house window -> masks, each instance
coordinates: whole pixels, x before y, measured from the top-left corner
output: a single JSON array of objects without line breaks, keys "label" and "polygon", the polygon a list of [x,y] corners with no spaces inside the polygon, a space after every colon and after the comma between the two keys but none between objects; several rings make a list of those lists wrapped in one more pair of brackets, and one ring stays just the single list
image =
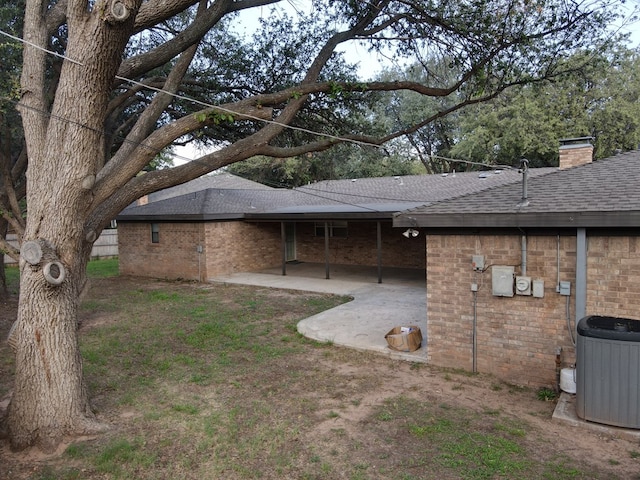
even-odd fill
[{"label": "house window", "polygon": [[159,243],[159,224],[157,223],[152,223],[151,226],[151,239],[152,243]]},{"label": "house window", "polygon": [[[348,230],[346,221],[335,221],[333,222],[328,222],[328,229],[329,237],[347,238]],[[321,222],[315,222],[315,236],[320,237],[324,237],[325,233],[325,223]]]}]

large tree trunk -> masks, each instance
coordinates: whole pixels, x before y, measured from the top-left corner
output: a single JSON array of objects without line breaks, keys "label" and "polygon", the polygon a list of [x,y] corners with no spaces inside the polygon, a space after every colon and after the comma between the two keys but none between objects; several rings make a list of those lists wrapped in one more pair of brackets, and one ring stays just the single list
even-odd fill
[{"label": "large tree trunk", "polygon": [[[29,212],[20,257],[20,295],[18,317],[13,340],[16,347],[16,370],[15,387],[9,408],[8,425],[12,449],[21,449],[34,444],[44,451],[54,450],[64,435],[92,432],[97,428],[91,413],[82,375],[82,363],[77,338],[77,315],[79,295],[85,283],[85,270],[90,254],[92,238],[87,239],[83,231],[89,194],[82,181],[94,167],[93,159],[101,154],[97,134],[73,123],[51,120],[48,125],[44,150],[30,155],[27,175]],[[86,114],[73,106],[73,98],[69,94],[59,107],[73,118]]]},{"label": "large tree trunk", "polygon": [[[21,111],[29,157],[27,176],[27,202],[29,209],[21,250],[20,265],[21,274],[18,318],[13,339],[16,349],[16,371],[15,386],[8,412],[8,428],[12,449],[20,449],[34,445],[45,451],[54,450],[64,435],[94,432],[102,429],[91,412],[82,374],[82,364],[77,337],[77,316],[79,297],[86,280],[86,266],[97,231],[84,232],[96,174],[104,161],[102,132],[110,90],[133,20],[123,27],[114,25],[98,11],[88,13],[83,2],[69,2],[67,13],[69,36],[66,54],[71,61],[64,61],[52,106],[48,105],[44,84],[46,59],[40,50],[24,47]],[[47,44],[44,17],[46,5],[42,0],[29,0],[25,15],[25,36],[40,44]]]},{"label": "large tree trunk", "polygon": [[14,334],[16,342],[16,374],[15,387],[9,411],[9,430],[12,449],[21,449],[34,444],[46,453],[55,450],[63,435],[94,432],[100,428],[93,419],[82,377],[82,363],[77,340],[77,285],[82,277],[78,272],[69,272],[69,279],[59,286],[48,284],[44,277],[43,268],[22,261],[21,276],[21,290],[18,321]]}]

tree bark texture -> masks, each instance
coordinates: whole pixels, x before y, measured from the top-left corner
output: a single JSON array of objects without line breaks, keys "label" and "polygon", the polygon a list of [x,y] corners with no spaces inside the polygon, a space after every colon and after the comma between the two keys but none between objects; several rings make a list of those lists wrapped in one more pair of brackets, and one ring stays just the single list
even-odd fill
[{"label": "tree bark texture", "polygon": [[[74,2],[67,12],[69,31],[68,57],[75,61],[64,61],[54,101],[49,108],[46,103],[41,74],[44,62],[41,52],[27,46],[24,51],[21,111],[29,154],[27,203],[30,207],[22,242],[43,246],[42,259],[20,257],[20,298],[17,324],[14,332],[16,349],[16,373],[15,386],[8,412],[7,424],[12,448],[17,450],[35,445],[45,452],[54,450],[64,435],[88,433],[102,429],[91,412],[82,374],[82,363],[77,337],[78,299],[86,280],[86,267],[96,232],[84,232],[92,197],[91,186],[104,157],[102,131],[110,90],[128,35],[125,27],[112,25],[97,13],[91,14],[81,7],[82,2]],[[44,24],[43,4],[35,0],[28,3],[25,21],[25,37],[38,40]],[[134,24],[130,18],[128,29]]]},{"label": "tree bark texture", "polygon": [[[0,249],[0,298],[8,294],[7,285],[5,265],[4,263],[5,257],[4,253]],[[0,237],[5,238],[7,234],[8,230],[8,222],[0,217]]]}]

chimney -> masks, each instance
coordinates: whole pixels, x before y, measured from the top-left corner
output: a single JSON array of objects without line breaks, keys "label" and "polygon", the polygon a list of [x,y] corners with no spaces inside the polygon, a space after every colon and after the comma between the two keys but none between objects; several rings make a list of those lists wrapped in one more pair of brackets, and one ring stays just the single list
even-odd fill
[{"label": "chimney", "polygon": [[141,206],[146,205],[150,202],[149,201],[148,195],[144,195],[144,196],[139,198],[136,203],[137,206]]},{"label": "chimney", "polygon": [[578,137],[580,138],[562,139],[560,141],[559,156],[559,168],[561,170],[589,163],[591,163],[593,159],[593,146],[591,143],[593,137]]}]

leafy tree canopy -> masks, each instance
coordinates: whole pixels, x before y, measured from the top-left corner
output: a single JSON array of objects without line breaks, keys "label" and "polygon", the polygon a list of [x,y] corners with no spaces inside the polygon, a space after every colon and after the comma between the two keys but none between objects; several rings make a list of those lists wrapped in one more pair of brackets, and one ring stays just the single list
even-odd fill
[{"label": "leafy tree canopy", "polygon": [[526,157],[532,166],[557,166],[559,140],[564,138],[593,137],[595,159],[613,155],[619,150],[626,151],[640,146],[640,60],[636,51],[617,47],[611,51],[601,54],[579,52],[563,61],[567,68],[567,73],[536,85],[528,85],[516,88],[485,104],[472,107],[460,113],[458,139],[450,152],[452,156],[490,164],[512,164],[520,158]]}]

